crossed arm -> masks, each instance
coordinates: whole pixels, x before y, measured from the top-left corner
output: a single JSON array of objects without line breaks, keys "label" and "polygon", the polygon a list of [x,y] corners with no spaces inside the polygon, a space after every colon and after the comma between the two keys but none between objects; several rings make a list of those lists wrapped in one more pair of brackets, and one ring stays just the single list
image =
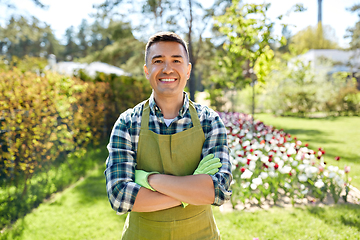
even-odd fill
[{"label": "crossed arm", "polygon": [[143,187],[141,187],[136,198],[132,211],[139,212],[148,212],[166,209],[180,205],[181,201],[195,205],[199,205],[212,204],[214,201],[215,195],[213,182],[211,177],[207,174],[203,174],[184,176],[174,176],[162,174],[153,174],[148,177],[149,184],[157,191],[155,192]]}]

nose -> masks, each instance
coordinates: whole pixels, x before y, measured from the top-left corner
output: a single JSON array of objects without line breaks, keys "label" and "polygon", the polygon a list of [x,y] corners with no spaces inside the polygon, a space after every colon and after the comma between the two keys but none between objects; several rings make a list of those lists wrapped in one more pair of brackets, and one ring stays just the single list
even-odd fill
[{"label": "nose", "polygon": [[170,63],[166,62],[165,62],[163,70],[164,75],[165,74],[169,74],[173,72],[173,69]]}]

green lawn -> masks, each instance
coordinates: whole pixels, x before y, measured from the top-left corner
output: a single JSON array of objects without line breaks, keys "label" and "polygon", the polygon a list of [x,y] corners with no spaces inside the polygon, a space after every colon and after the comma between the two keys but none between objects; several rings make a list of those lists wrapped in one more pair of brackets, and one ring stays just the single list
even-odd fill
[{"label": "green lawn", "polygon": [[[118,216],[110,207],[106,195],[103,169],[96,169],[88,177],[55,196],[49,201],[42,204],[23,219],[17,221],[12,228],[1,235],[1,239],[119,239],[125,219],[125,215]],[[223,213],[214,207],[215,217],[223,240],[252,239],[256,236],[260,239],[354,239],[360,239],[360,205],[338,205],[324,208],[317,207],[297,208],[285,209],[277,207],[267,210],[260,210],[253,213],[236,211],[231,213]]]},{"label": "green lawn", "polygon": [[[308,143],[310,149],[316,150],[320,147],[326,150],[325,160],[328,164],[338,166],[343,169],[345,165],[351,166],[350,176],[352,179],[352,185],[359,189],[360,189],[360,117],[339,117],[311,119],[306,118],[284,117],[275,117],[269,114],[256,114],[254,118],[261,120],[267,125],[272,125],[279,129],[283,129],[303,142],[303,144]],[[333,159],[337,156],[341,157],[340,162]]]},{"label": "green lawn", "polygon": [[[23,218],[19,220],[9,229],[5,229],[1,234],[0,239],[119,239],[126,215],[117,216],[111,208],[106,196],[104,172],[104,165],[101,166],[89,173],[87,177],[48,200]],[[223,240],[252,239],[257,237],[261,240],[268,239],[360,239],[360,205],[342,205],[338,204],[334,206],[319,207],[289,208],[274,207],[269,210],[261,210],[254,212],[241,212],[223,213],[214,207],[215,217]],[[267,124],[276,126],[296,136],[301,140],[310,144],[310,148],[315,149],[319,147],[326,148],[326,160],[329,164],[341,166],[350,165],[352,169],[353,186],[360,187],[360,157],[359,152],[360,144],[357,138],[360,134],[360,117],[345,117],[326,119],[276,118],[266,114],[262,114],[255,116]],[[339,163],[333,159],[338,155],[342,157]]]}]

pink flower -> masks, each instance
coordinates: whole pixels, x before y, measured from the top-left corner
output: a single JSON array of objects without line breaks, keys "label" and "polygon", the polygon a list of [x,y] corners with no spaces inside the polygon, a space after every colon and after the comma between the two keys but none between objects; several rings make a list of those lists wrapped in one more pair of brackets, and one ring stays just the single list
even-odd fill
[{"label": "pink flower", "polygon": [[349,167],[351,166],[345,166],[344,171],[345,173],[349,173],[351,168]]},{"label": "pink flower", "polygon": [[336,159],[334,160],[339,161],[340,159],[340,157],[338,156],[334,158]]}]

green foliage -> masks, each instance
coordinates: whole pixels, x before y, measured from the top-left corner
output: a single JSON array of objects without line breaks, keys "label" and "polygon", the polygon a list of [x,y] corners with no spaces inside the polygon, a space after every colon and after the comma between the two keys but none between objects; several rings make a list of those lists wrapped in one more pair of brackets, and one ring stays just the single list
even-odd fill
[{"label": "green foliage", "polygon": [[339,48],[338,43],[333,39],[336,39],[335,33],[331,26],[323,26],[320,22],[316,27],[310,26],[299,32],[292,37],[291,38],[290,43],[295,49],[296,54],[301,54],[308,50],[313,49],[335,49]]},{"label": "green foliage", "polygon": [[[274,54],[270,47],[270,42],[275,40],[271,35],[271,30],[274,23],[268,20],[266,13],[270,4],[242,4],[241,1],[233,1],[231,7],[227,8],[225,14],[221,16],[215,17],[216,25],[219,29],[220,33],[224,34],[228,38],[223,45],[224,51],[220,52],[216,60],[218,72],[218,76],[213,75],[210,80],[215,83],[210,90],[210,95],[220,87],[224,90],[228,89],[235,90],[246,86],[256,80],[262,83],[265,81],[265,77],[269,74],[272,68],[272,62]],[[220,99],[217,95],[213,100]],[[218,104],[213,101],[212,104]]]},{"label": "green foliage", "polygon": [[[107,138],[114,124],[120,113],[150,96],[151,88],[146,79],[123,76],[107,75],[99,73],[95,79],[86,77],[86,82],[76,78],[65,77],[51,72],[44,72],[39,75],[25,70],[27,68],[33,68],[38,73],[38,67],[42,65],[42,59],[27,58],[22,61],[15,59],[11,66],[4,64],[6,71],[0,72],[0,185],[3,190],[0,195],[3,208],[0,209],[7,217],[1,221],[0,226],[7,224],[25,213],[38,204],[46,197],[53,192],[64,187],[75,179],[50,181],[53,176],[52,171],[56,172],[55,176],[64,176],[57,171],[67,166],[75,171],[73,177],[80,176],[87,169],[89,161],[75,162],[70,159],[78,159],[85,154],[89,146],[97,146],[101,140]],[[34,183],[50,188],[41,192]],[[9,210],[4,206],[9,206]]]},{"label": "green foliage", "polygon": [[360,102],[358,98],[359,92],[356,88],[356,83],[354,79],[350,78],[348,73],[337,73],[332,76],[326,75],[332,64],[324,62],[323,67],[316,70],[311,68],[310,63],[306,64],[299,59],[288,61],[285,54],[283,59],[277,61],[277,70],[272,71],[267,78],[267,84],[263,86],[264,89],[261,95],[259,96],[261,104],[260,108],[264,111],[270,110],[277,115],[287,115],[306,116],[313,112],[326,112],[332,115],[350,114],[354,115],[358,115]]},{"label": "green foliage", "polygon": [[12,55],[21,58],[27,55],[37,57],[45,57],[49,54],[53,54],[57,55],[61,50],[61,46],[55,38],[50,26],[46,24],[41,22],[35,17],[28,19],[22,16],[18,17],[12,16],[7,24],[4,28],[0,27],[0,53],[7,56],[8,59],[11,59]]},{"label": "green foliage", "polygon": [[227,36],[228,41],[224,44],[224,48],[227,54],[222,59],[225,68],[229,68],[234,72],[238,72],[238,74],[234,76],[227,76],[227,81],[234,82],[234,86],[245,86],[244,80],[249,77],[250,69],[254,69],[256,76],[259,81],[263,82],[266,75],[269,71],[271,61],[274,55],[269,45],[270,41],[274,40],[271,36],[271,31],[273,24],[266,16],[266,12],[270,4],[244,4],[240,5],[238,1],[233,1],[233,5],[227,9],[225,14],[215,18],[217,27],[219,25],[219,31]]}]

